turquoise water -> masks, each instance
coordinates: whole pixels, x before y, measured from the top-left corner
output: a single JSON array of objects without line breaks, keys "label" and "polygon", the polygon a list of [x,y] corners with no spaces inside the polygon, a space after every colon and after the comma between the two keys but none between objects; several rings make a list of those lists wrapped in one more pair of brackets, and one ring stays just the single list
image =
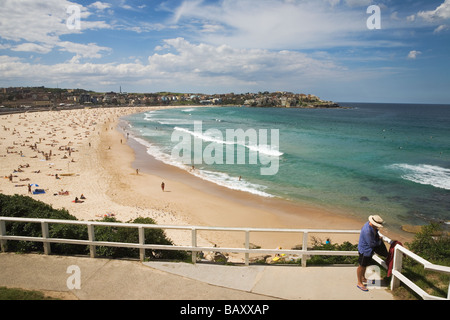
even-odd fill
[{"label": "turquoise water", "polygon": [[[347,109],[288,109],[225,107],[186,108],[151,111],[125,118],[129,125],[129,131],[136,140],[147,147],[148,153],[168,164],[180,167],[202,178],[226,187],[267,197],[278,197],[296,201],[304,201],[332,208],[339,208],[355,215],[379,214],[392,224],[424,224],[431,220],[450,220],[450,106],[433,105],[371,104],[341,103]],[[194,144],[202,146],[203,155],[215,156],[215,163],[207,164],[204,158],[202,163],[182,163],[181,159],[173,157],[174,148],[180,145],[181,137],[191,138],[191,150],[185,149],[186,153],[174,153],[194,160]],[[235,142],[227,141],[227,130],[239,130],[257,133],[257,141]],[[235,148],[234,164],[226,164],[228,148]],[[261,175],[261,168],[278,168],[274,175]],[[236,164],[238,150],[245,151],[244,164]],[[256,165],[250,162],[251,157],[256,155]],[[261,140],[266,132],[267,143]],[[275,130],[279,135],[277,147]],[[200,122],[202,131],[198,131]],[[244,144],[248,147],[240,149]]]}]

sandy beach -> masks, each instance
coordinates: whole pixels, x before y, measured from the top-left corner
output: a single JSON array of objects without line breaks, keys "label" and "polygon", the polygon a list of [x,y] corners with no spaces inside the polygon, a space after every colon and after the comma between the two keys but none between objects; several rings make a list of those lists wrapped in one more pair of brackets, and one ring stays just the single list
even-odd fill
[{"label": "sandy beach", "polygon": [[[180,169],[162,164],[147,154],[143,147],[127,137],[126,132],[118,125],[120,117],[156,108],[133,107],[88,109],[7,115],[0,115],[0,158],[1,170],[0,193],[28,195],[35,199],[51,204],[55,208],[64,208],[81,220],[96,220],[106,216],[114,216],[120,221],[126,222],[139,217],[152,217],[159,225],[195,225],[219,227],[350,229],[359,230],[365,221],[336,210],[331,211],[306,204],[300,205],[277,199],[268,199],[237,191],[230,190],[199,179]],[[290,248],[301,244],[301,235],[285,234],[258,234],[251,235],[251,243],[266,248]],[[244,234],[207,232],[199,234],[198,245],[243,247]],[[172,231],[166,234],[177,244],[191,244],[190,232]],[[386,228],[385,235],[403,242],[411,240],[404,235]],[[344,236],[330,235],[332,242],[350,241],[356,244],[358,236]],[[28,184],[38,184],[31,189],[45,189],[45,194],[29,194]],[[320,234],[316,237],[324,240],[327,235]],[[161,191],[161,184],[164,180],[165,192]],[[75,197],[84,202],[75,204]]]}]

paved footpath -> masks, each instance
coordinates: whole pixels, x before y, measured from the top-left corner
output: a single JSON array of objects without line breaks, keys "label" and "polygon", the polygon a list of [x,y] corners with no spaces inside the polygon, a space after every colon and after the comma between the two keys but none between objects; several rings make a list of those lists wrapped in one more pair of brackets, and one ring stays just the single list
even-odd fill
[{"label": "paved footpath", "polygon": [[[88,300],[280,300],[393,300],[391,293],[385,288],[373,289],[368,292],[363,292],[356,288],[356,267],[352,266],[302,267],[296,266],[226,266],[222,265],[154,262],[144,262],[121,260],[94,259],[83,257],[51,256],[28,254],[0,253],[0,286],[47,291],[65,299]],[[80,288],[69,288],[80,284]]]}]

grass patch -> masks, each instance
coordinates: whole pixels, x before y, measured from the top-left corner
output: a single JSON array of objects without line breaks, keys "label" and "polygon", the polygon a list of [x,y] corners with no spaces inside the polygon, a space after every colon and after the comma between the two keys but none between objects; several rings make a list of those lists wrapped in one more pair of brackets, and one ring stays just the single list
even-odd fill
[{"label": "grass patch", "polygon": [[[445,232],[443,224],[432,223],[429,225],[423,226],[420,231],[415,236],[414,240],[410,243],[406,243],[406,247],[413,252],[432,263],[439,265],[450,266],[450,238],[448,232]],[[433,271],[425,270],[423,266],[412,259],[404,256],[402,273],[409,279],[426,292],[431,295],[443,298],[447,297],[450,279],[450,275]],[[399,288],[394,291],[394,295],[399,298],[407,300],[421,299],[418,295],[406,286],[402,284]]]},{"label": "grass patch", "polygon": [[0,300],[59,300],[59,299],[48,297],[45,296],[45,294],[39,291],[30,290],[18,289],[12,288],[0,287]]}]

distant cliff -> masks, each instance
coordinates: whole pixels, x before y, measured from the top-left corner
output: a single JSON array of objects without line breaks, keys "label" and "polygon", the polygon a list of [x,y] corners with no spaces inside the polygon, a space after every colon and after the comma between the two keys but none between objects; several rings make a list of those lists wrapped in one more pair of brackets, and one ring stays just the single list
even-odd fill
[{"label": "distant cliff", "polygon": [[244,101],[243,105],[251,107],[267,107],[290,108],[341,108],[338,104],[331,101],[325,101],[314,95],[296,94],[285,92],[265,93],[260,93]]}]

